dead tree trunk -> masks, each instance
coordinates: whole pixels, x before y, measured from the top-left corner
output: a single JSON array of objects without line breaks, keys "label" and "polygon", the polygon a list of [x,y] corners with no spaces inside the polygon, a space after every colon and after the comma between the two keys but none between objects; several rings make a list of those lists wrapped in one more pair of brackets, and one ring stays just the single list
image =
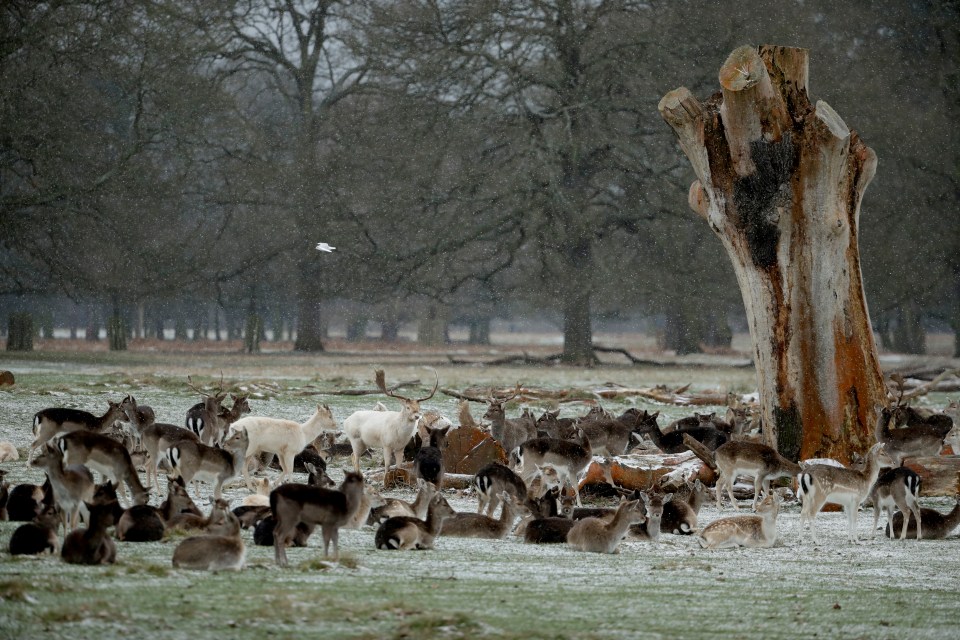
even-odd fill
[{"label": "dead tree trunk", "polygon": [[689,203],[720,237],[732,261],[742,293],[754,346],[763,420],[770,442],[791,459],[827,456],[846,461],[852,451],[864,451],[873,438],[874,404],[885,401],[885,391],[862,285],[858,248],[858,221],[862,194],[875,173],[877,157],[823,100],[812,105],[807,94],[808,52],[802,49],[764,46],[739,48],[730,55],[718,74],[722,90],[702,104],[685,88],[676,89],[662,98],[658,110],[674,131],[698,178],[690,188]]}]

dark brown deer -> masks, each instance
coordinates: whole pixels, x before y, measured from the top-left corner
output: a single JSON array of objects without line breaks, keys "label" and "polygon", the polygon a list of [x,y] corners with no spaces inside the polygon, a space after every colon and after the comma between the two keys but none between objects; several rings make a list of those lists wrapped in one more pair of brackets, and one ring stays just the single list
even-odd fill
[{"label": "dark brown deer", "polygon": [[101,434],[83,430],[69,432],[59,439],[58,444],[66,464],[84,464],[92,470],[101,473],[116,485],[124,483],[130,488],[135,504],[146,504],[149,496],[147,491],[140,482],[139,477],[134,467],[128,450],[119,442]]},{"label": "dark brown deer", "polygon": [[109,402],[108,410],[101,416],[95,416],[88,412],[70,408],[48,408],[36,413],[33,422],[33,431],[35,438],[30,447],[28,462],[32,457],[34,450],[47,442],[56,435],[73,431],[80,430],[96,433],[103,433],[109,430],[115,422],[127,419],[120,403]]}]

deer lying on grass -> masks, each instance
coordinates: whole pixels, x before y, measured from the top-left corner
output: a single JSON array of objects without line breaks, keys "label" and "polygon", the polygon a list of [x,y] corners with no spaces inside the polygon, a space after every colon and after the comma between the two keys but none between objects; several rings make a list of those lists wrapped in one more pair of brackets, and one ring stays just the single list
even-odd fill
[{"label": "deer lying on grass", "polygon": [[59,511],[54,505],[48,505],[33,518],[33,520],[17,527],[11,535],[8,546],[9,553],[13,556],[20,555],[37,555],[45,553],[58,554],[60,549],[60,544],[57,531],[61,523],[61,516]]},{"label": "deer lying on grass", "polygon": [[693,424],[689,422],[678,421],[669,425],[675,430],[669,431],[663,431],[655,424],[646,432],[657,447],[665,453],[678,453],[689,450],[682,438],[686,434],[700,442],[709,450],[715,450],[727,442],[728,438],[725,432],[716,427],[714,414],[695,414],[694,418],[697,422]]},{"label": "deer lying on grass", "polygon": [[875,535],[879,518],[882,510],[887,509],[888,526],[892,527],[894,516],[894,507],[907,516],[901,526],[900,540],[906,537],[911,512],[916,520],[915,529],[917,539],[922,539],[921,512],[918,502],[919,493],[921,486],[921,478],[916,472],[904,467],[897,467],[882,471],[873,486],[870,493],[874,509],[874,518],[871,536]]},{"label": "deer lying on grass", "polygon": [[9,489],[6,506],[7,516],[10,521],[30,522],[39,514],[43,507],[47,488],[52,491],[48,478],[43,486],[27,483],[21,483]]},{"label": "deer lying on grass", "polygon": [[231,570],[241,570],[244,566],[246,551],[245,546],[240,534],[240,525],[238,519],[231,513],[227,513],[223,530],[215,534],[209,534],[187,538],[178,544],[173,553],[172,564],[174,568],[212,571]]},{"label": "deer lying on grass", "polygon": [[88,503],[87,508],[90,515],[90,521],[87,528],[73,531],[65,537],[61,550],[61,556],[66,563],[91,565],[102,564],[113,564],[116,560],[116,545],[107,533],[107,528],[115,523],[116,501],[98,503]]},{"label": "deer lying on grass", "polygon": [[381,523],[390,517],[401,516],[425,519],[429,505],[438,490],[434,484],[418,480],[418,493],[412,503],[397,498],[387,499],[384,504],[371,510],[367,523],[372,524]]},{"label": "deer lying on grass", "polygon": [[691,535],[697,530],[699,509],[707,496],[707,489],[698,478],[685,497],[679,497],[676,493],[673,500],[664,504],[664,508],[660,526],[661,531],[677,535]]},{"label": "deer lying on grass", "polygon": [[[925,508],[920,509],[920,519],[908,520],[907,532],[906,537],[911,539],[918,538],[918,531],[915,524],[921,520],[923,525],[923,537],[928,540],[943,539],[952,533],[960,523],[960,496],[958,496],[956,504],[950,512],[945,514],[933,509]],[[887,527],[886,536],[893,538],[896,530],[903,527],[904,513],[899,511],[894,514],[892,525]]]},{"label": "deer lying on grass", "polygon": [[674,494],[661,495],[657,494],[650,495],[645,492],[639,492],[639,496],[644,508],[645,521],[630,526],[629,534],[632,539],[658,542],[661,531],[661,524],[665,506],[672,503]]},{"label": "deer lying on grass", "polygon": [[575,492],[577,506],[582,506],[580,498],[578,475],[585,469],[592,459],[592,448],[589,440],[582,431],[578,431],[580,442],[578,443],[550,438],[536,438],[525,442],[518,446],[517,451],[521,478],[528,480],[534,476],[539,465],[550,464],[555,467],[568,486],[572,486]]},{"label": "deer lying on grass", "polygon": [[892,466],[893,460],[885,453],[883,443],[878,442],[870,448],[863,471],[818,464],[809,466],[798,475],[799,489],[803,496],[803,503],[801,511],[801,541],[805,526],[809,526],[812,538],[816,544],[817,539],[814,523],[817,514],[825,503],[841,504],[848,517],[848,538],[852,543],[857,541],[857,518],[859,506],[866,498],[879,475],[881,468]]},{"label": "deer lying on grass", "polygon": [[11,462],[19,460],[19,454],[16,448],[12,443],[5,441],[0,441],[0,463],[7,462]]},{"label": "deer lying on grass", "polygon": [[109,402],[108,410],[101,416],[95,416],[88,412],[70,408],[48,408],[36,413],[33,422],[33,431],[35,438],[31,444],[28,456],[28,461],[32,458],[34,450],[58,434],[66,433],[78,430],[83,430],[99,434],[108,430],[117,421],[127,419],[120,403]]},{"label": "deer lying on grass", "polygon": [[612,518],[586,518],[576,521],[567,535],[567,542],[574,548],[580,551],[603,553],[618,553],[620,543],[625,536],[630,526],[644,522],[643,506],[639,500],[629,500],[623,499],[618,507]]},{"label": "deer lying on grass", "polygon": [[710,549],[739,547],[764,548],[773,546],[776,540],[776,521],[781,502],[779,496],[770,492],[759,504],[755,515],[741,515],[722,518],[707,525],[699,534],[699,542],[702,547]]},{"label": "deer lying on grass", "polygon": [[77,527],[81,510],[84,514],[84,520],[87,520],[85,503],[93,499],[95,488],[93,476],[87,468],[81,465],[63,466],[63,454],[57,446],[47,442],[40,454],[29,465],[33,467],[42,468],[46,473],[52,488],[55,502],[61,513],[64,534]]},{"label": "deer lying on grass", "polygon": [[265,452],[276,454],[279,458],[282,471],[277,481],[278,485],[289,478],[294,469],[294,457],[324,431],[337,431],[337,423],[328,405],[317,405],[315,413],[302,424],[289,420],[256,416],[247,416],[236,421],[231,428],[235,433],[246,429],[249,439],[249,443],[246,454],[247,463],[243,464],[244,479],[249,489],[251,485],[249,477],[248,466],[251,459]]},{"label": "deer lying on grass", "polygon": [[618,417],[608,416],[601,411],[584,418],[580,421],[579,426],[590,440],[595,455],[620,456],[626,453],[632,434],[641,434],[647,432],[638,422],[638,412],[629,410]]},{"label": "deer lying on grass", "polygon": [[179,476],[175,478],[168,478],[168,485],[167,496],[158,509],[159,514],[166,524],[169,524],[174,517],[181,513],[192,514],[202,518],[202,514],[188,493],[182,479]]},{"label": "deer lying on grass", "polygon": [[196,530],[206,532],[222,527],[226,519],[226,515],[229,511],[229,502],[222,499],[215,499],[211,507],[209,515],[205,517],[196,513],[185,511],[173,514],[166,522],[167,532]]},{"label": "deer lying on grass", "polygon": [[739,510],[738,503],[733,493],[733,485],[738,475],[752,475],[754,479],[754,509],[761,497],[770,494],[770,481],[782,477],[791,477],[801,472],[800,466],[786,459],[773,448],[763,444],[743,441],[731,441],[717,448],[714,453],[719,477],[716,484],[717,509],[721,508],[723,488],[727,490],[734,510]]},{"label": "deer lying on grass", "polygon": [[201,442],[186,440],[177,445],[169,447],[165,454],[167,461],[176,474],[182,478],[185,484],[203,481],[214,485],[213,496],[215,500],[221,498],[224,483],[240,475],[245,460],[250,440],[247,429],[243,428],[231,435],[224,444],[223,448],[205,445]]},{"label": "deer lying on grass", "polygon": [[473,485],[477,492],[478,500],[478,513],[483,513],[488,516],[492,516],[495,512],[500,503],[500,495],[505,492],[517,499],[524,499],[527,495],[527,487],[523,480],[513,471],[506,466],[498,462],[491,462],[486,465],[475,474]]},{"label": "deer lying on grass", "polygon": [[60,437],[57,444],[63,454],[64,462],[69,465],[76,464],[84,464],[92,470],[102,474],[117,486],[122,482],[130,488],[135,504],[146,504],[149,496],[147,491],[141,483],[128,451],[122,444],[104,435],[84,430],[85,431],[72,431]]},{"label": "deer lying on grass", "polygon": [[275,559],[278,565],[283,566],[287,565],[286,547],[293,539],[298,524],[303,523],[309,526],[320,526],[324,543],[324,557],[329,556],[329,546],[332,541],[334,549],[334,557],[339,557],[339,549],[338,540],[339,528],[352,518],[360,506],[364,489],[363,475],[348,472],[338,490],[333,490],[297,484],[284,484],[274,489],[270,497],[271,509],[277,522],[274,531],[274,541]]},{"label": "deer lying on grass", "polygon": [[512,530],[518,517],[530,512],[523,501],[505,491],[498,495],[504,506],[498,519],[477,513],[460,512],[454,514],[445,520],[442,528],[443,536],[474,538],[497,539],[504,539]]},{"label": "deer lying on grass", "polygon": [[351,444],[353,450],[352,459],[355,471],[360,472],[360,455],[368,448],[379,448],[383,450],[385,472],[384,483],[391,464],[395,458],[398,469],[402,461],[403,450],[413,435],[420,416],[420,403],[433,397],[439,385],[439,378],[430,394],[426,397],[415,399],[403,397],[386,388],[384,372],[378,369],[374,372],[377,387],[386,395],[400,400],[403,408],[399,411],[360,410],[353,413],[343,422],[343,429]]},{"label": "deer lying on grass", "polygon": [[456,513],[442,495],[437,494],[431,499],[425,520],[406,516],[397,516],[389,518],[380,525],[375,535],[375,545],[378,550],[389,550],[433,549],[436,537],[440,534],[444,521]]},{"label": "deer lying on grass", "polygon": [[157,508],[149,505],[135,505],[123,511],[115,526],[115,534],[118,540],[130,542],[148,542],[162,540],[166,530],[166,525]]}]

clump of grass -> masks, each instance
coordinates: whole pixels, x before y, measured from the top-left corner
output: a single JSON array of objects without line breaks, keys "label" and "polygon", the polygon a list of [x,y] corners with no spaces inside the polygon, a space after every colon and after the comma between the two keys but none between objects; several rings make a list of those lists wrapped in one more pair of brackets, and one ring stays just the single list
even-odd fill
[{"label": "clump of grass", "polygon": [[320,558],[313,558],[313,559],[305,561],[297,567],[302,571],[328,570],[334,567],[333,563],[327,560]]},{"label": "clump of grass", "polygon": [[28,590],[29,584],[25,581],[17,579],[0,581],[0,601],[7,601],[28,602]]},{"label": "clump of grass", "polygon": [[482,625],[462,612],[453,612],[455,613],[440,616],[429,614],[416,616],[403,623],[393,634],[393,638],[441,638],[460,639],[475,638],[483,634],[485,630]]},{"label": "clump of grass", "polygon": [[126,572],[129,574],[145,574],[158,577],[165,577],[169,575],[171,570],[169,567],[155,563],[148,563],[144,564],[133,564],[126,567]]}]

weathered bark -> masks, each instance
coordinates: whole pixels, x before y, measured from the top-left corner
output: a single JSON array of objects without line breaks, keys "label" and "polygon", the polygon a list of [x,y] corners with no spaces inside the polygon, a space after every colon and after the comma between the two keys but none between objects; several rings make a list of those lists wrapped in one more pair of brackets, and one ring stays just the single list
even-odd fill
[{"label": "weathered bark", "polygon": [[314,352],[324,352],[323,340],[325,336],[320,310],[319,296],[312,283],[311,273],[301,273],[300,288],[298,292],[298,306],[297,335],[294,347],[295,351]]},{"label": "weathered bark", "polygon": [[688,196],[691,207],[705,219],[724,244],[737,274],[753,340],[763,420],[768,439],[790,458],[831,457],[846,461],[852,451],[863,452],[871,441],[875,405],[886,398],[863,290],[858,249],[858,219],[863,192],[876,171],[876,156],[823,100],[811,105],[807,92],[808,51],[802,49],[765,46],[740,48],[731,53],[718,74],[722,90],[702,105],[685,87],[672,91],[660,101],[660,113],[676,132],[697,176]]},{"label": "weathered bark", "polygon": [[6,349],[8,351],[32,351],[34,332],[32,315],[28,312],[16,312],[9,315],[8,322],[8,327]]},{"label": "weathered bark", "polygon": [[448,308],[436,303],[425,303],[422,309],[422,314],[418,321],[417,342],[424,345],[436,346],[449,343],[448,329],[450,312]]},{"label": "weathered bark", "polygon": [[564,344],[561,359],[565,364],[589,366],[595,363],[592,340],[591,299],[591,275],[593,264],[591,240],[585,234],[574,240],[563,250],[565,267],[564,280],[561,290],[563,297],[562,305],[564,314],[563,329]]}]

